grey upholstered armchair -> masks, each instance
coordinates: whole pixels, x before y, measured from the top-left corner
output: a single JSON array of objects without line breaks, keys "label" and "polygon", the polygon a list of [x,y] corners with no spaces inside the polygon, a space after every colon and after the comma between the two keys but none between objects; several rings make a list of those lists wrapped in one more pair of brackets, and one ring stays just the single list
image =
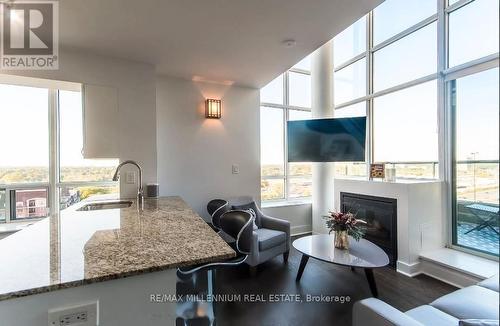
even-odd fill
[{"label": "grey upholstered armchair", "polygon": [[255,213],[255,223],[253,231],[253,236],[251,250],[246,262],[250,267],[254,267],[283,253],[283,259],[285,263],[287,262],[291,243],[290,232],[290,224],[288,221],[268,216],[263,213],[251,196],[228,198],[229,205],[231,209],[237,209],[241,210],[252,209]]}]

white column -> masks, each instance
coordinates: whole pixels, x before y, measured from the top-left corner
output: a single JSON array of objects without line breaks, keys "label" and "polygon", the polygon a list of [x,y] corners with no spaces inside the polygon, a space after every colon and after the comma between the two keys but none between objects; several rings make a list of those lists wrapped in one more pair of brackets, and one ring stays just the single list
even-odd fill
[{"label": "white column", "polygon": [[[312,56],[311,78],[312,80],[312,118],[329,118],[333,117],[333,53],[332,40],[314,52]],[[333,187],[334,181],[334,167],[333,163],[313,163],[313,183],[312,226],[312,230],[314,234],[323,233],[328,233],[324,220],[322,216],[327,214],[329,210],[334,210],[334,191]]]}]

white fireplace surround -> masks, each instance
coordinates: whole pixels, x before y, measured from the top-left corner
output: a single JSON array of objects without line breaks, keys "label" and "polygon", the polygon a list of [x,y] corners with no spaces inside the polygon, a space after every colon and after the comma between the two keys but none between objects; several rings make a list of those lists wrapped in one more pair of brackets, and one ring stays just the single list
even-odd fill
[{"label": "white fireplace surround", "polygon": [[[348,179],[334,179],[334,197],[328,206],[340,211],[340,193],[345,192],[397,199],[397,271],[412,277],[420,273],[419,256],[422,252],[445,247],[445,239],[444,222],[442,210],[444,183],[438,180],[399,180],[395,182],[389,182]],[[318,233],[328,233],[323,220],[315,219],[313,223],[313,229]]]}]

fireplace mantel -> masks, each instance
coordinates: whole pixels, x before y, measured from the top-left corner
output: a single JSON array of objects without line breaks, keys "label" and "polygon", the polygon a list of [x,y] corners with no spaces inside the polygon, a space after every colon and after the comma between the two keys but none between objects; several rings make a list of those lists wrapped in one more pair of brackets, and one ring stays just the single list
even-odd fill
[{"label": "fireplace mantel", "polygon": [[334,179],[334,197],[333,208],[340,211],[340,192],[346,192],[379,197],[393,198],[397,200],[397,249],[398,253],[397,270],[402,273],[409,275],[415,275],[419,273],[419,256],[421,252],[445,247],[445,238],[443,218],[443,196],[444,182],[437,180],[399,180],[395,182],[388,182],[350,179]]}]

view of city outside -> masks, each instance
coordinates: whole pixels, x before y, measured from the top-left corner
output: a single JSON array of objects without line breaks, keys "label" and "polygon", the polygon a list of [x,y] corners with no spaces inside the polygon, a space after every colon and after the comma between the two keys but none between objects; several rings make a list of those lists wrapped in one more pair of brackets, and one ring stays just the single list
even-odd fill
[{"label": "view of city outside", "polygon": [[492,205],[498,205],[499,199],[499,163],[459,163],[457,166],[457,198],[462,201],[488,203]]},{"label": "view of city outside", "polygon": [[284,199],[284,179],[261,179],[261,197],[263,201],[270,200],[275,200]]},{"label": "view of city outside", "polygon": [[366,163],[361,163],[355,162],[357,163],[336,163],[334,164],[335,172],[335,177],[342,178],[365,178],[367,175],[367,170]]},{"label": "view of city outside", "polygon": [[[43,182],[48,182],[48,168],[44,167],[25,167],[21,166],[13,167],[0,167],[0,184],[32,183]],[[61,168],[61,182],[75,182],[84,180],[101,181],[111,181],[115,170],[115,166],[94,166],[90,167],[86,166],[75,166],[73,167],[65,167]]]},{"label": "view of city outside", "polygon": [[113,186],[92,186],[70,187],[60,187],[60,209],[63,210],[81,201],[86,200],[102,199],[119,198],[119,185]]},{"label": "view of city outside", "polygon": [[47,188],[37,188],[35,189],[26,189],[10,190],[0,189],[0,222],[6,221],[7,215],[6,207],[7,195],[7,191],[9,191],[11,197],[14,197],[15,206],[13,213],[10,217],[11,219],[15,219],[38,218],[47,216],[48,212],[47,203]]},{"label": "view of city outside", "polygon": [[11,196],[14,196],[16,205],[15,210],[15,216],[11,216],[15,219],[39,218],[47,216],[49,212],[47,207],[48,201],[48,195],[47,188],[39,188],[37,189],[23,189],[11,191]]},{"label": "view of city outside", "polygon": [[386,163],[386,167],[394,167],[396,170],[396,178],[409,179],[439,179],[439,167],[438,162],[426,163],[420,163],[416,162],[414,163]]},{"label": "view of city outside", "polygon": [[5,221],[6,217],[6,194],[5,190],[0,190],[0,222],[1,222]]},{"label": "view of city outside", "polygon": [[499,255],[499,143],[499,69],[495,68],[460,78],[451,82],[452,94],[452,101],[454,105],[455,137],[456,141],[455,152],[457,159],[455,167],[455,199],[456,219],[455,232],[456,244],[489,253]]},{"label": "view of city outside", "polygon": [[36,167],[26,166],[18,166],[4,167],[0,166],[0,184],[30,183],[48,182],[48,177],[49,171],[48,167],[44,167],[40,166]]},{"label": "view of city outside", "polygon": [[[289,198],[311,197],[312,193],[312,181],[310,176],[312,175],[312,163],[289,163],[289,167],[290,171],[289,176]],[[262,178],[261,181],[261,192],[262,200],[278,200],[284,198],[285,186],[284,188],[285,178],[271,179]],[[267,164],[261,166],[261,176],[283,176],[283,166],[278,164]]]},{"label": "view of city outside", "polygon": [[[15,186],[8,186],[14,189],[10,196],[15,195],[16,208],[15,219],[38,218],[47,216],[48,212],[48,196],[46,188],[21,189],[15,189]],[[86,199],[102,197],[104,195],[117,197],[119,193],[119,184],[112,186],[102,186],[98,185],[75,187],[62,187],[60,194],[60,209],[64,209],[76,203]],[[11,167],[9,168],[0,168],[0,184],[18,184],[27,183],[31,180],[40,180],[36,177],[44,174],[45,168],[41,167]],[[65,181],[71,181],[80,180],[83,178],[91,178],[96,181],[110,181],[114,172],[114,167],[74,167],[72,168],[64,168]],[[6,217],[6,190],[0,189],[0,221],[4,221]]]},{"label": "view of city outside", "polygon": [[312,195],[312,177],[308,176],[309,177],[290,177],[289,180],[289,190],[288,197],[292,199],[296,198],[311,197]]},{"label": "view of city outside", "polygon": [[[21,219],[45,217],[48,213],[49,150],[48,90],[43,88],[0,84],[0,98],[2,102],[0,113],[2,120],[10,123],[2,123],[3,132],[7,134],[16,135],[15,141],[8,141],[3,143],[4,148],[0,157],[0,221],[4,221],[9,213],[10,219]],[[85,159],[82,154],[83,142],[83,113],[82,100],[80,92],[62,90],[58,92],[59,98],[59,124],[58,128],[59,140],[58,148],[60,171],[60,182],[83,183],[95,182],[97,185],[87,185],[79,187],[68,187],[62,186],[60,190],[60,208],[63,209],[83,200],[105,196],[116,196],[119,192],[119,185],[99,185],[99,182],[111,182],[118,159]],[[10,207],[12,212],[6,212],[6,203],[7,197],[15,202],[15,208]],[[28,130],[31,132],[19,133],[18,130]]]},{"label": "view of city outside", "polygon": [[261,176],[280,176],[284,175],[284,168],[282,164],[266,164],[261,166]]},{"label": "view of city outside", "polygon": [[[388,163],[385,167],[395,167],[397,178],[416,179],[435,179],[439,177],[438,162],[433,163],[410,163],[406,164],[400,163]],[[335,173],[335,177],[342,178],[367,178],[366,163],[334,163]],[[261,192],[263,200],[276,200],[284,198],[284,179],[264,179],[261,180]],[[303,197],[310,197],[312,193],[312,183],[311,178],[299,178],[290,177],[289,190],[289,194],[292,198]],[[290,163],[290,176],[312,175],[312,163]],[[262,176],[276,176],[283,175],[283,165],[276,165],[268,164],[262,166],[261,172]]]}]

